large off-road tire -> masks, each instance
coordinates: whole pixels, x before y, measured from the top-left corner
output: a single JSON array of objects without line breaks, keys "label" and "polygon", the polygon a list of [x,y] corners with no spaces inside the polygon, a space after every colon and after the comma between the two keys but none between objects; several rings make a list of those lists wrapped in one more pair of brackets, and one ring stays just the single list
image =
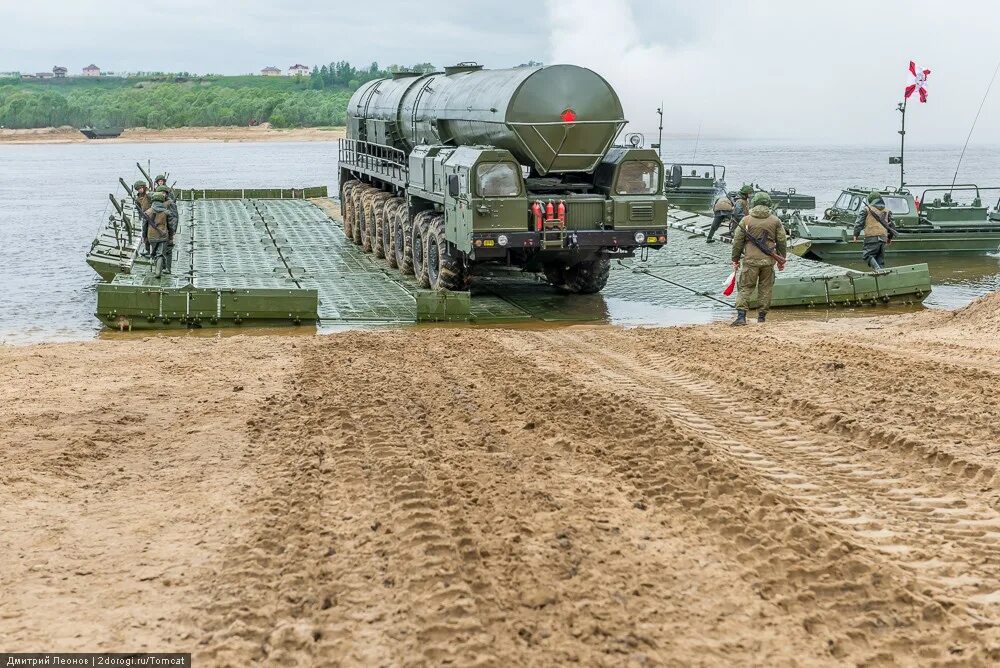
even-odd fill
[{"label": "large off-road tire", "polygon": [[395,229],[393,234],[394,252],[397,267],[402,275],[413,275],[412,250],[411,246],[412,240],[412,228],[413,222],[410,216],[409,208],[404,201],[395,218]]},{"label": "large off-road tire", "polygon": [[426,211],[418,214],[414,217],[411,234],[411,245],[413,272],[420,288],[430,288],[426,258],[426,239],[429,225],[429,221],[434,214]]},{"label": "large off-road tire", "polygon": [[395,233],[397,217],[401,208],[405,209],[405,203],[402,198],[396,197],[388,201],[385,206],[385,214],[383,217],[382,239],[384,255],[385,260],[390,268],[397,268],[398,264],[395,249]]},{"label": "large off-road tire", "polygon": [[353,202],[353,214],[350,237],[353,243],[360,246],[362,242],[362,231],[364,228],[364,217],[365,215],[363,201],[365,195],[371,188],[365,184],[360,183],[352,189],[351,194]]},{"label": "large off-road tire", "polygon": [[377,257],[383,257],[383,230],[385,215],[385,209],[386,205],[392,198],[390,194],[385,192],[379,192],[373,197],[372,204],[372,224],[369,225],[370,244],[373,255]]},{"label": "large off-road tire", "polygon": [[565,265],[561,262],[549,262],[544,265],[544,273],[548,283],[558,288],[562,286],[564,281],[564,271]]},{"label": "large off-road tire", "polygon": [[425,241],[426,245],[425,254],[429,284],[432,289],[437,290],[463,291],[468,290],[471,282],[471,276],[463,257],[450,248],[445,236],[445,219],[441,213],[430,217]]},{"label": "large off-road tire", "polygon": [[354,199],[352,193],[355,188],[360,185],[360,182],[352,179],[345,182],[342,187],[341,194],[341,213],[344,233],[347,238],[352,238],[352,227],[354,223],[355,214],[354,205]]},{"label": "large off-road tire", "polygon": [[593,294],[599,292],[606,286],[610,271],[610,259],[604,255],[569,266],[556,263],[545,266],[545,273],[548,281],[560,289],[570,293],[579,294]]},{"label": "large off-road tire", "polygon": [[375,221],[374,203],[377,196],[381,191],[374,188],[368,188],[362,197],[363,217],[363,224],[360,233],[361,238],[360,242],[362,249],[365,253],[372,253],[372,243],[374,235],[371,229]]}]

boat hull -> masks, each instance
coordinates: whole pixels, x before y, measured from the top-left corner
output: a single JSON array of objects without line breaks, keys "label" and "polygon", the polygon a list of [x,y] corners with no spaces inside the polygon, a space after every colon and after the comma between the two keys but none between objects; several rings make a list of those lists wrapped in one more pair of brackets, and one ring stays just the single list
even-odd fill
[{"label": "boat hull", "polygon": [[[977,229],[968,227],[958,230],[927,229],[918,231],[902,228],[885,251],[888,257],[897,257],[909,254],[985,254],[995,252],[1000,248],[1000,225],[983,225]],[[808,254],[823,260],[835,260],[843,258],[860,258],[863,250],[863,238],[853,242],[853,226],[849,225],[799,221],[792,225],[793,241],[801,240],[809,242]]]}]

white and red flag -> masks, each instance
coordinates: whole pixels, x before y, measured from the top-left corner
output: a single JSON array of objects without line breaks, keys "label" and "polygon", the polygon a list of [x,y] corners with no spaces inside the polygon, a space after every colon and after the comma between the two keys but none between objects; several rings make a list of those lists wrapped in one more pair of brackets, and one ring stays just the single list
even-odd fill
[{"label": "white and red flag", "polygon": [[909,75],[904,97],[905,99],[909,99],[914,92],[917,91],[921,103],[926,103],[927,99],[927,79],[931,72],[929,69],[920,69],[913,60],[909,62]]}]

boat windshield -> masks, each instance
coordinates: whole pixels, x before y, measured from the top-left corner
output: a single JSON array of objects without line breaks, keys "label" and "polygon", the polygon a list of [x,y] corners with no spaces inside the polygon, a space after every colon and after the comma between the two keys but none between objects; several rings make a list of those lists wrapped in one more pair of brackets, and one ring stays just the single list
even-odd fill
[{"label": "boat windshield", "polygon": [[907,199],[902,197],[888,196],[883,196],[882,199],[885,204],[885,208],[894,214],[903,215],[910,213],[910,208]]},{"label": "boat windshield", "polygon": [[835,202],[834,207],[841,209],[849,209],[851,201],[852,195],[847,192],[843,192]]}]

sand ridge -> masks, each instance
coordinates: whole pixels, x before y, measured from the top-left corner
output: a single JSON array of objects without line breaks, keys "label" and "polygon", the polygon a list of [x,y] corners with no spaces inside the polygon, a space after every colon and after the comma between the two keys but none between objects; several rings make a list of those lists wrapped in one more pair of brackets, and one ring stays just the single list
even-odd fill
[{"label": "sand ridge", "polygon": [[[865,319],[781,322],[735,330],[724,325],[647,329],[584,327],[548,330],[434,329],[355,332],[317,337],[150,338],[138,341],[0,348],[0,560],[1,632],[13,650],[37,647],[96,650],[162,648],[194,651],[200,665],[244,665],[253,661],[295,665],[697,665],[990,664],[1000,660],[1000,481],[994,399],[1000,386],[995,332],[979,323],[995,312],[996,294],[980,308]],[[180,412],[137,414],[134,402],[156,396],[158,369],[170,383]],[[96,615],[84,607],[110,592],[125,601]]]}]

